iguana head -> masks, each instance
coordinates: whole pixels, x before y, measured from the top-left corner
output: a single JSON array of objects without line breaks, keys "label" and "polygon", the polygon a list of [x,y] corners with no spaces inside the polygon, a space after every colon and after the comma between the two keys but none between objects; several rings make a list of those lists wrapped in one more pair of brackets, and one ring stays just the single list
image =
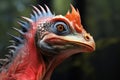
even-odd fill
[{"label": "iguana head", "polygon": [[[36,35],[37,41],[37,46],[41,49],[47,53],[47,55],[52,55],[54,54],[59,55],[64,54],[66,53],[70,55],[73,54],[81,52],[89,52],[94,51],[95,47],[95,45],[94,41],[92,37],[89,33],[86,32],[81,23],[79,12],[78,10],[76,11],[73,6],[71,6],[72,10],[71,14],[69,11],[65,16],[59,15],[58,15],[48,18],[45,19],[45,22],[43,19],[43,23],[38,24],[37,33],[37,37]],[[71,52],[72,50],[72,54]]]}]

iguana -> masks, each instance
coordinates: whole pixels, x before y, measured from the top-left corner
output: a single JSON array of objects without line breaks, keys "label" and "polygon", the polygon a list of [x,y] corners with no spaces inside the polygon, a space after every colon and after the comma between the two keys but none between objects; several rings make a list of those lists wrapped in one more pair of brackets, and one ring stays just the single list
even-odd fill
[{"label": "iguana", "polygon": [[82,52],[91,52],[95,50],[95,43],[91,35],[88,33],[86,31],[83,27],[81,23],[80,15],[78,9],[75,9],[71,4],[71,12],[68,11],[66,15],[65,16],[61,15],[56,15],[52,13],[48,7],[48,6],[45,5],[44,8],[40,5],[36,6],[33,6],[33,12],[30,17],[31,18],[26,17],[22,17],[22,20],[18,21],[18,23],[22,28],[23,29],[19,29],[14,27],[13,29],[20,33],[20,36],[16,36],[9,34],[14,39],[9,41],[13,44],[9,46],[8,47],[8,54],[5,56],[8,57],[4,59],[0,59],[1,68],[0,69],[0,80],[50,80],[51,75],[55,67],[61,63],[64,60],[72,55]]}]

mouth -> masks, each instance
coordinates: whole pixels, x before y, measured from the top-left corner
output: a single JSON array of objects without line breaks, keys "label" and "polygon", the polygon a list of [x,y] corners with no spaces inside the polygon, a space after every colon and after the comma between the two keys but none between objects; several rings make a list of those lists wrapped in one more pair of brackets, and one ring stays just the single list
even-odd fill
[{"label": "mouth", "polygon": [[90,45],[85,43],[79,42],[69,41],[61,39],[56,38],[52,38],[45,41],[47,42],[47,43],[51,45],[54,49],[59,50],[73,49],[80,49],[80,52],[91,52],[95,50],[94,45],[95,44]]},{"label": "mouth", "polygon": [[79,46],[83,53],[84,52],[91,52],[95,50],[95,49],[93,45],[90,45],[82,43],[77,42],[73,42],[73,45],[77,47],[78,48]]}]

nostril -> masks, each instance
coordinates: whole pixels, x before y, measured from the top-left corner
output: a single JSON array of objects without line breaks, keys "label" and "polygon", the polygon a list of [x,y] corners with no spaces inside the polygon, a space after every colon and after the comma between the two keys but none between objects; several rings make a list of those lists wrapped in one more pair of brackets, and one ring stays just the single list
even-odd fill
[{"label": "nostril", "polygon": [[89,41],[90,39],[89,35],[87,33],[84,37],[86,41]]}]

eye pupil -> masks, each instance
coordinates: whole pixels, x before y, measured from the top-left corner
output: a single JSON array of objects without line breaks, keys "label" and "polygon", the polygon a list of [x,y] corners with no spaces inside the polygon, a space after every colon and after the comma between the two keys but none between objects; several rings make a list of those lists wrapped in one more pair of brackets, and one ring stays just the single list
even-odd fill
[{"label": "eye pupil", "polygon": [[64,26],[60,24],[58,25],[57,26],[57,30],[59,31],[63,31],[64,30]]}]

